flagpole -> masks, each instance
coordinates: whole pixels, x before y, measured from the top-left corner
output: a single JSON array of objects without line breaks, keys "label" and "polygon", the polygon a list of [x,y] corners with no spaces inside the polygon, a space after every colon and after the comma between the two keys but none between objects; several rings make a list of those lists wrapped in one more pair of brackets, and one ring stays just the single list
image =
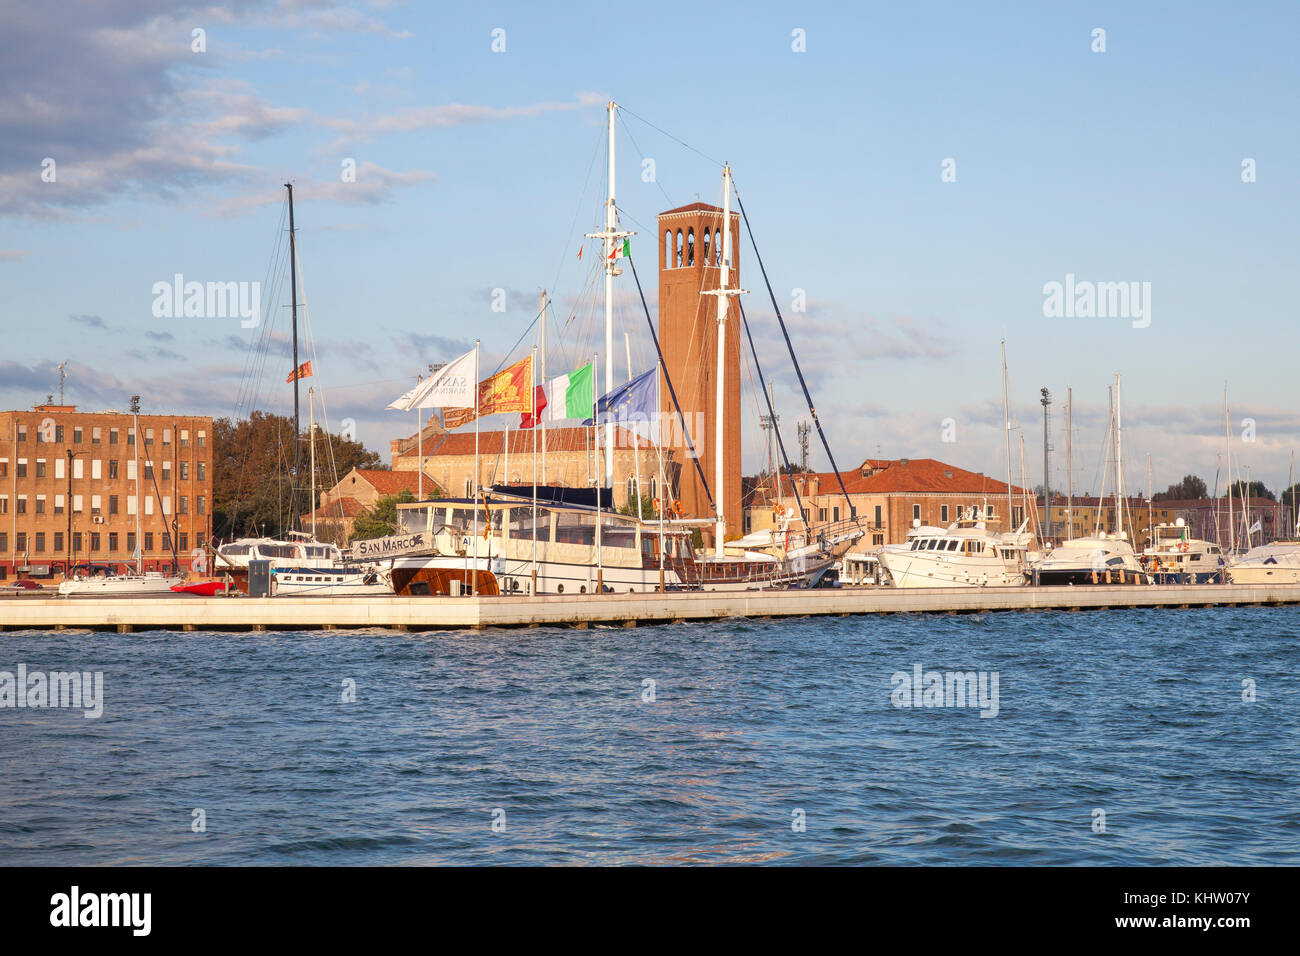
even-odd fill
[{"label": "flagpole", "polygon": [[532,545],[533,563],[530,595],[535,595],[537,587],[537,429],[538,431],[536,392],[537,387],[536,378],[537,347],[534,347],[531,359],[530,374],[532,414],[531,414],[533,446],[532,519]]},{"label": "flagpole", "polygon": [[[543,389],[546,381],[546,327],[547,323],[546,312],[546,290],[542,290],[541,297],[540,342],[540,376]],[[544,420],[541,424],[542,443],[542,482],[544,486],[547,482],[546,455],[546,424]],[[536,405],[534,392],[534,428],[537,424],[536,417]],[[538,384],[535,376],[534,387]]]},{"label": "flagpole", "polygon": [[[596,482],[597,500],[597,520],[595,537],[597,556],[597,593],[603,594],[603,563],[602,540],[602,504],[601,500],[602,480],[598,477]],[[593,432],[597,443],[597,459],[599,462],[599,441],[598,402],[595,385],[598,380],[598,353],[593,353],[592,391]]]},{"label": "flagpole", "polygon": [[[639,434],[633,433],[631,437],[635,472],[636,516],[639,523],[643,519],[641,504],[642,488],[639,453]],[[630,349],[630,338],[629,333],[625,332],[625,348],[626,352],[629,384],[633,378],[633,373]]]},{"label": "flagpole", "polygon": [[[422,447],[422,407],[417,404],[417,453],[418,463],[417,467],[418,471],[417,484],[417,500],[423,500],[422,487],[422,470],[423,466]],[[417,386],[422,379],[422,375],[417,374]]]},{"label": "flagpole", "polygon": [[[658,509],[659,521],[659,589],[661,594],[665,591],[664,572],[664,555],[666,547],[666,539],[664,533],[664,511],[667,499],[664,478],[663,444],[662,446],[663,432],[661,427],[658,431],[658,440],[656,444],[658,456],[659,472],[658,493],[659,505]],[[662,363],[660,363],[660,374],[656,376],[657,395],[656,408],[656,414],[662,414],[657,410],[662,409]]]},{"label": "flagpole", "polygon": [[476,339],[475,346],[475,363],[474,390],[475,402],[474,406],[475,414],[475,449],[473,491],[473,560],[472,583],[471,594],[477,597],[478,565],[478,512],[479,490],[479,442],[480,438],[479,415],[479,391],[478,384],[480,376],[480,340]]}]

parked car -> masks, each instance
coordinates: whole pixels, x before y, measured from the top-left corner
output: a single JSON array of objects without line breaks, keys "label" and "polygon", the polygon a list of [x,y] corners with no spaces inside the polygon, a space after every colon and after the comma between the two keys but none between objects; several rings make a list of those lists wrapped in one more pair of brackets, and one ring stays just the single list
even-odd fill
[{"label": "parked car", "polygon": [[19,591],[28,590],[42,590],[44,586],[40,583],[36,581],[28,579],[20,579],[4,586],[6,589]]}]

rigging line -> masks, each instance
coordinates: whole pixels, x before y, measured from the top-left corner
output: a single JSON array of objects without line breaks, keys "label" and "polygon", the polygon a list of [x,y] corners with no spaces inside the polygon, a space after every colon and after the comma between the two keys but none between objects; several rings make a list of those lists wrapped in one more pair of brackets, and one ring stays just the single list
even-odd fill
[{"label": "rigging line", "polygon": [[709,156],[698,149],[683,141],[623,106],[617,105],[617,109],[628,114],[682,146],[693,152],[717,166],[722,167],[723,163]]},{"label": "rigging line", "polygon": [[752,227],[745,211],[733,177],[732,186],[735,192],[741,215],[747,229],[755,255],[771,299],[772,304],[812,418],[842,493],[849,507],[849,519],[856,519],[856,509],[845,487],[842,476],[834,459],[797,358],[785,323],[752,232]]},{"label": "rigging line", "polygon": [[[605,138],[603,132],[596,138],[588,168],[571,223],[566,235],[571,237],[584,205],[596,159],[600,154],[601,144]],[[558,291],[559,276],[570,247],[567,239],[555,270],[552,291]]]},{"label": "rigging line", "polygon": [[[674,388],[671,377],[668,372],[657,334],[654,327],[635,265],[633,259],[629,255],[628,259],[643,307],[652,339],[654,343],[659,363],[683,428],[683,435],[685,439],[698,476],[710,505],[716,513],[719,509],[711,493],[691,437]],[[662,445],[664,435],[660,435],[660,444]]]},{"label": "rigging line", "polygon": [[[626,121],[626,119],[620,116],[620,121],[634,149],[641,158],[644,166],[644,162],[646,156],[637,143]],[[675,205],[658,179],[656,170],[654,181],[656,185],[664,196],[669,205],[672,209]]]},{"label": "rigging line", "polygon": [[[787,474],[790,478],[790,485],[795,498],[797,511],[807,529],[808,523],[804,515],[802,501],[793,477],[793,471],[787,454],[761,367],[743,305],[737,298],[741,319],[750,347],[761,390],[764,396],[770,418],[781,456],[786,468]],[[777,493],[780,494],[780,474],[776,477]]]}]

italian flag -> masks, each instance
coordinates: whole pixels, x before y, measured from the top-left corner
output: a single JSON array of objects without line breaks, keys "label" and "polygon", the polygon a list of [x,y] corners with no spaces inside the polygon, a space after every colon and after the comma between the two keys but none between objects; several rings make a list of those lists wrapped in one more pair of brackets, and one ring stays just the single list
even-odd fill
[{"label": "italian flag", "polygon": [[592,417],[594,401],[593,378],[593,365],[589,363],[579,369],[553,379],[544,386],[546,401],[543,418],[548,421],[558,421],[566,419],[588,419]]},{"label": "italian flag", "polygon": [[630,240],[625,238],[621,244],[615,243],[614,247],[609,255],[609,259],[626,258],[630,258]]}]

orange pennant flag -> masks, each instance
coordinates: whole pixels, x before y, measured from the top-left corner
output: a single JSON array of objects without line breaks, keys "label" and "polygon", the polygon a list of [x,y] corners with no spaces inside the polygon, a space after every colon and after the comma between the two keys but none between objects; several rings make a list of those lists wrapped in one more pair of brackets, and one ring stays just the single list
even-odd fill
[{"label": "orange pennant flag", "polygon": [[[533,393],[532,361],[530,356],[478,383],[478,415],[505,413],[523,413],[532,411]],[[444,427],[453,429],[472,422],[475,417],[475,408],[446,408],[444,412]]]}]

